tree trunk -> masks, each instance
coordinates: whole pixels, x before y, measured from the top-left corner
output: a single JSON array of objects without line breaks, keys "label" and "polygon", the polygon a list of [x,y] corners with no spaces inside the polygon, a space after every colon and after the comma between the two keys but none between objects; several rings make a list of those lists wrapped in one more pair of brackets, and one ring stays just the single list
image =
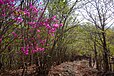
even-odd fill
[{"label": "tree trunk", "polygon": [[96,43],[94,40],[94,48],[95,60],[96,64],[95,62],[96,68],[97,69],[99,70],[99,67],[97,55]]},{"label": "tree trunk", "polygon": [[104,70],[105,72],[109,71],[108,58],[108,52],[106,42],[106,37],[104,32],[102,32],[103,42],[103,56],[104,66]]}]

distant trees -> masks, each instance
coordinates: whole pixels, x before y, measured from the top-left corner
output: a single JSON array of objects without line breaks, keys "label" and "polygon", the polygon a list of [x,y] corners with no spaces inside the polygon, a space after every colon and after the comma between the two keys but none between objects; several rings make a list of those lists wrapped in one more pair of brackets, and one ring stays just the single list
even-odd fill
[{"label": "distant trees", "polygon": [[[75,0],[71,5],[70,2],[72,1],[70,0],[50,0],[49,7],[48,5],[47,11],[48,9],[48,14],[50,17],[54,14],[56,14],[57,18],[58,20],[59,18],[59,23],[63,23],[63,26],[57,30],[56,34],[55,35],[54,41],[51,48],[50,53],[51,56],[56,56],[51,58],[53,59],[51,60],[56,60],[56,58],[58,62],[56,63],[60,63],[64,60],[64,56],[66,51],[67,46],[66,48],[65,38],[67,34],[66,32],[74,27],[76,27],[78,22],[76,22],[76,15],[73,16],[74,13],[75,15],[75,11],[74,10],[77,5],[76,5],[78,2],[78,0]],[[63,58],[60,58],[61,55]],[[72,27],[67,27],[70,26]],[[71,6],[69,6],[70,4]]]},{"label": "distant trees", "polygon": [[[114,22],[111,20],[113,20],[112,13],[111,11],[113,10],[112,7],[109,7],[112,5],[112,1],[111,0],[86,0],[85,2],[87,1],[87,4],[82,8],[84,9],[82,15],[83,13],[84,18],[89,21],[94,25],[95,25],[96,28],[94,28],[98,31],[94,32],[94,35],[97,35],[94,37],[98,36],[99,38],[100,44],[102,48],[100,48],[104,51],[102,51],[103,61],[103,68],[105,72],[108,71],[109,71],[109,57],[108,59],[109,55],[109,52],[107,44],[106,37],[107,36],[106,31],[111,27]],[[96,39],[94,45],[96,46]],[[97,55],[98,50],[97,52],[95,52]],[[94,48],[95,50],[95,47]]]}]

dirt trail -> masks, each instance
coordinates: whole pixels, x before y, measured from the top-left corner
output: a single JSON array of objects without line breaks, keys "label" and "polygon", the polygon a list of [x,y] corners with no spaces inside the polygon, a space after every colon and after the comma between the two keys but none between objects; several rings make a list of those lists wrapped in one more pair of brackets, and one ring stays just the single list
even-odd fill
[{"label": "dirt trail", "polygon": [[[49,72],[48,76],[97,76],[97,70],[89,67],[89,64],[87,60],[83,60],[81,61],[66,62],[62,63],[61,64],[56,66],[52,66]],[[21,76],[23,69],[20,69],[12,71],[7,71],[3,73],[0,74],[0,76]],[[36,65],[31,65],[33,66],[28,66],[26,70],[27,75],[24,76],[35,76],[35,71]]]},{"label": "dirt trail", "polygon": [[48,76],[97,76],[97,70],[89,67],[88,65],[88,61],[84,60],[80,61],[68,62],[66,62],[61,64],[57,66],[51,68],[51,70],[49,72]]}]

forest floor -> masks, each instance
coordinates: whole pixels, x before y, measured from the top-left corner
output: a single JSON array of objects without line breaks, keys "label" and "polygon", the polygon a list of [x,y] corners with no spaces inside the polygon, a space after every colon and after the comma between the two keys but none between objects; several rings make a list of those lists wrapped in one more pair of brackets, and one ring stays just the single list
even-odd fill
[{"label": "forest floor", "polygon": [[96,69],[89,67],[89,65],[88,61],[84,60],[80,61],[67,62],[63,63],[57,66],[51,68],[49,72],[48,76],[97,76],[98,71]]},{"label": "forest floor", "polygon": [[[98,71],[96,69],[89,67],[88,62],[89,61],[83,60],[81,61],[77,61],[69,62],[65,62],[61,64],[56,66],[52,66],[49,72],[48,76],[98,76],[97,73]],[[19,70],[9,71],[8,70],[0,74],[0,76],[21,76],[21,75],[23,71],[23,69],[17,69]],[[35,69],[36,65],[32,65],[32,66],[27,67],[27,71],[26,69],[27,75],[24,76],[36,76],[31,74],[35,73]]]}]

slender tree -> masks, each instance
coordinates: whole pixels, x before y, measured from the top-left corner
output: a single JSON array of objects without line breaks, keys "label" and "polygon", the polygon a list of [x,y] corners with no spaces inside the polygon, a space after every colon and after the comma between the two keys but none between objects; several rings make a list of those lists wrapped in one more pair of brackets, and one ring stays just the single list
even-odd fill
[{"label": "slender tree", "polygon": [[101,42],[101,44],[103,52],[102,53],[104,66],[103,67],[105,72],[107,72],[109,69],[109,58],[108,60],[109,53],[108,55],[109,51],[108,53],[109,50],[107,49],[106,34],[107,29],[110,28],[111,25],[112,27],[113,21],[112,24],[109,24],[112,19],[111,14],[112,16],[112,11],[111,13],[112,8],[110,7],[111,3],[112,5],[111,0],[87,0],[88,5],[87,3],[84,7],[84,12],[85,14],[82,13],[83,17],[89,21],[93,24],[95,25],[96,29],[100,30],[99,31],[98,30],[96,34],[98,35]]}]

